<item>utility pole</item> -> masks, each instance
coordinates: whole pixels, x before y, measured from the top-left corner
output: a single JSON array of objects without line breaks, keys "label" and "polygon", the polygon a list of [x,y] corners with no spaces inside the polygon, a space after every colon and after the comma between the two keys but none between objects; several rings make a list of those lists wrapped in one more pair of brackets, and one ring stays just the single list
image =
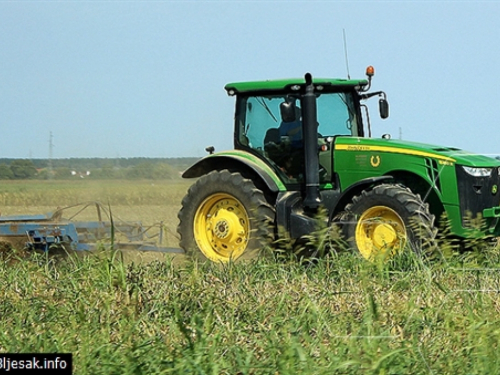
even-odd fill
[{"label": "utility pole", "polygon": [[48,179],[52,179],[53,175],[53,168],[52,164],[53,152],[54,143],[53,145],[53,135],[51,131],[50,130],[49,137],[49,151],[48,170]]}]

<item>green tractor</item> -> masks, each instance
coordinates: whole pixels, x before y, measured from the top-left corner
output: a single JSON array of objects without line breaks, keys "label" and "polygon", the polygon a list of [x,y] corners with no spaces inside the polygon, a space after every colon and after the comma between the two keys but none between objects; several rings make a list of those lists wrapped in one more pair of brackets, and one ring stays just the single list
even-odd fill
[{"label": "green tractor", "polygon": [[[313,78],[308,72],[304,78],[233,83],[224,86],[229,96],[236,96],[234,150],[214,153],[213,147],[206,149],[210,153],[184,172],[183,178],[198,178],[183,200],[179,216],[180,246],[190,255],[201,259],[222,262],[256,257],[269,241],[282,236],[292,239],[299,239],[311,234],[317,227],[318,209],[326,210],[328,225],[339,225],[351,248],[370,261],[379,256],[389,257],[407,248],[417,252],[433,243],[437,232],[436,218],[446,215],[451,235],[459,239],[500,236],[500,160],[468,153],[459,149],[390,139],[388,135],[378,139],[372,138],[368,110],[363,101],[378,96],[380,117],[385,118],[390,114],[385,92],[369,92],[374,69],[368,66],[366,80]],[[482,217],[485,226],[471,227],[469,217]]]}]

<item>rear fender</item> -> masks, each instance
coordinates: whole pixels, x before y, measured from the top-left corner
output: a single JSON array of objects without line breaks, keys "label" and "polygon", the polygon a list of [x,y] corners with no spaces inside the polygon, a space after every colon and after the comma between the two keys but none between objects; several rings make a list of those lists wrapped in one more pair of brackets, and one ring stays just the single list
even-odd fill
[{"label": "rear fender", "polygon": [[272,168],[253,155],[242,151],[234,151],[230,152],[222,152],[206,156],[187,169],[182,175],[183,178],[196,178],[215,170],[229,169],[244,172],[253,172],[262,180],[270,191],[276,193],[280,191],[286,191],[286,187]]}]

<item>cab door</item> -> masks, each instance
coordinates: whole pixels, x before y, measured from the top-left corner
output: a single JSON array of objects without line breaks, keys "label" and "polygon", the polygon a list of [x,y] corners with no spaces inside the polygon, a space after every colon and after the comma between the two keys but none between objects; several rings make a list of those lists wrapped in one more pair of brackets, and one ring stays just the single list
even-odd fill
[{"label": "cab door", "polygon": [[317,100],[318,141],[320,170],[320,182],[322,185],[335,183],[334,166],[335,162],[333,158],[334,153],[335,139],[338,136],[358,136],[359,117],[355,104],[354,93],[350,92],[331,92],[318,95]]}]

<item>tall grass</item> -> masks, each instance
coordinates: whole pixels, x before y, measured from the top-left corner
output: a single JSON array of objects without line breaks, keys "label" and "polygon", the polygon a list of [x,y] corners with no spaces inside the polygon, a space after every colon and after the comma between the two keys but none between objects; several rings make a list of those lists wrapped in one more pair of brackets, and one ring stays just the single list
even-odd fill
[{"label": "tall grass", "polygon": [[[303,260],[282,256],[277,260],[261,259],[254,262],[223,265],[188,262],[179,263],[169,257],[148,263],[125,262],[121,253],[105,250],[84,255],[53,256],[35,253],[23,258],[16,252],[3,253],[0,259],[0,352],[69,352],[74,353],[74,374],[315,374],[499,374],[500,310],[500,248],[471,243],[472,251],[461,254],[443,242],[441,246],[448,249],[444,256],[428,259],[405,253],[389,262],[369,263],[336,243],[327,255],[314,259]],[[108,185],[87,186],[77,193],[66,185],[67,204],[74,204],[73,194],[99,197]],[[149,188],[145,183],[115,186],[122,196],[136,197]],[[163,200],[161,193],[151,198],[149,209],[157,206],[174,208],[178,203],[170,195]],[[27,187],[25,199],[17,208],[24,209],[38,191],[47,191],[41,197],[50,197],[50,188]],[[132,208],[130,214],[140,214],[125,200],[109,200],[114,214],[124,205]],[[326,239],[321,235],[311,237],[310,242],[317,247],[324,246]]]},{"label": "tall grass", "polygon": [[125,264],[118,253],[105,252],[82,257],[57,258],[36,254],[20,262],[12,255],[5,255],[0,267],[2,286],[0,293],[0,352],[73,352],[75,374],[340,374],[463,373],[474,374],[499,373],[498,345],[500,341],[498,256],[492,253],[489,261],[465,269],[463,260],[426,262],[408,255],[403,270],[393,264],[373,265],[349,253],[331,254],[313,263],[261,260],[250,263],[221,265],[192,263],[174,267],[168,259],[147,264]]}]

